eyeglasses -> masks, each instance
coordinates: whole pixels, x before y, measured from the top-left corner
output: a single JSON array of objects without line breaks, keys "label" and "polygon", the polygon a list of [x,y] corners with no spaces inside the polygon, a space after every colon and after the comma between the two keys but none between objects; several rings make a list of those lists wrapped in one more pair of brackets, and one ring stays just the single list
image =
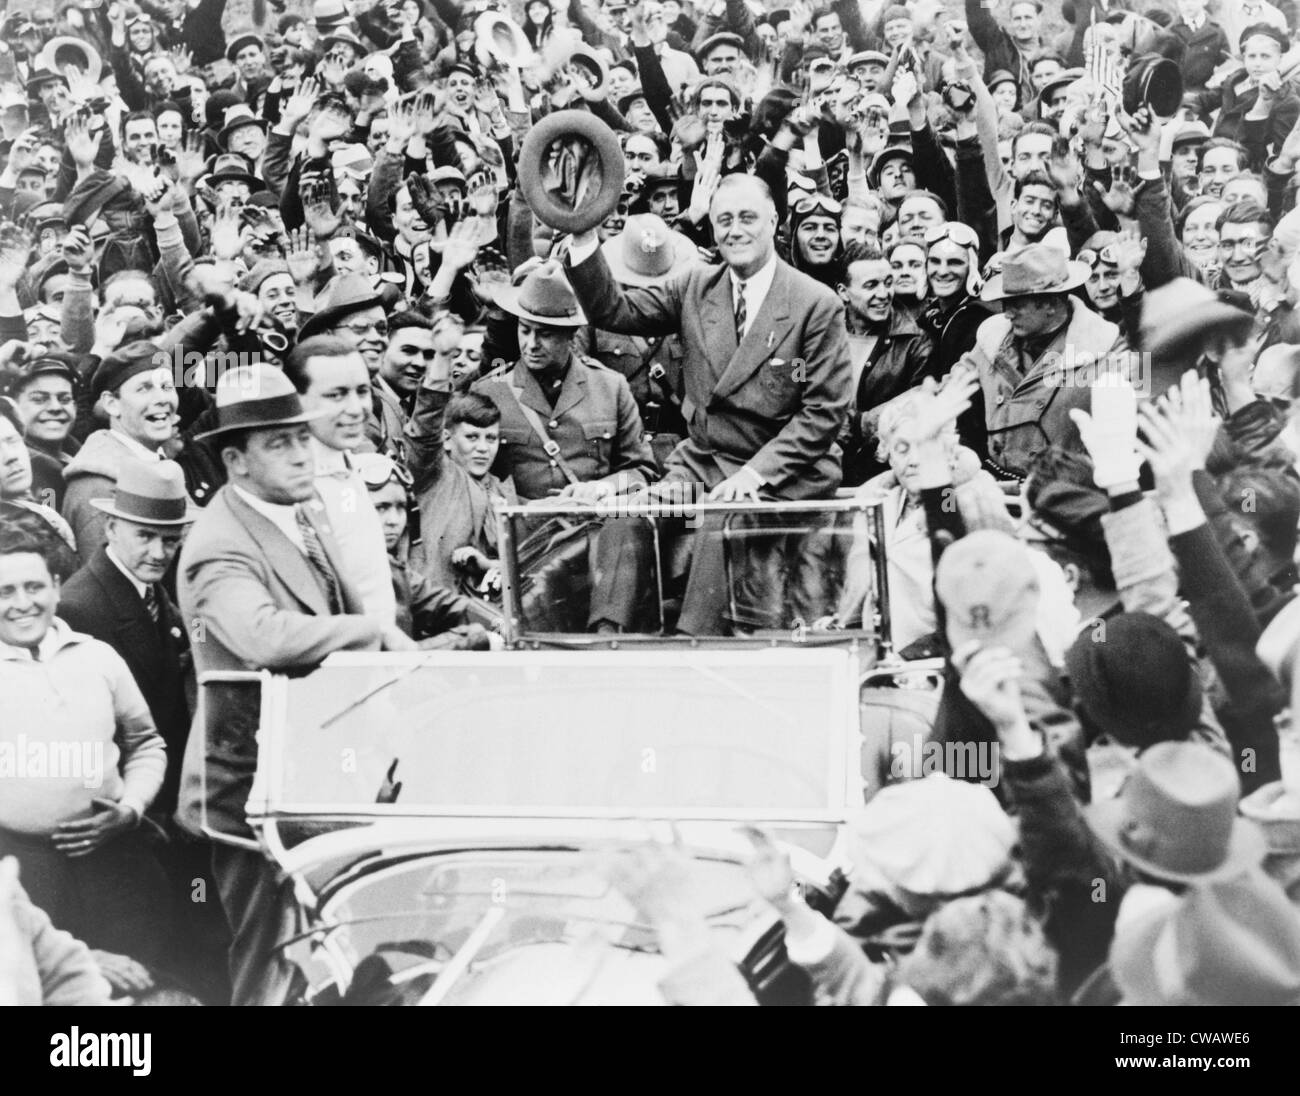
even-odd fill
[{"label": "eyeglasses", "polygon": [[1089,249],[1082,249],[1077,256],[1077,261],[1087,264],[1090,268],[1095,269],[1099,262],[1111,265],[1118,266],[1118,248],[1113,244],[1105,246],[1099,250]]},{"label": "eyeglasses", "polygon": [[800,198],[794,205],[794,213],[801,216],[820,210],[838,218],[842,211],[842,205],[833,199],[821,194]]},{"label": "eyeglasses", "polygon": [[356,459],[356,467],[368,489],[377,490],[395,480],[405,488],[411,488],[413,484],[413,476],[405,466],[382,454],[367,454]]},{"label": "eyeglasses", "polygon": [[349,331],[360,338],[372,330],[381,338],[386,338],[390,332],[387,322],[382,320],[363,323],[356,322],[339,324],[338,327]]},{"label": "eyeglasses", "polygon": [[947,222],[943,224],[932,226],[926,231],[924,239],[928,248],[948,239],[960,247],[979,250],[979,241],[977,233],[969,226],[961,222]]}]

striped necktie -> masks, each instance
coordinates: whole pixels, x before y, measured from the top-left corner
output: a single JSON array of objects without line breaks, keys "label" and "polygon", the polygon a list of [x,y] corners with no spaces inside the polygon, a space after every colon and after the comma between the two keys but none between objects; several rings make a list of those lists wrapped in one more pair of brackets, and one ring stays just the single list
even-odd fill
[{"label": "striped necktie", "polygon": [[144,595],[144,604],[149,615],[156,626],[160,620],[161,608],[155,585],[150,584],[146,587]]},{"label": "striped necktie", "polygon": [[295,506],[295,515],[298,527],[303,538],[305,553],[322,584],[327,595],[331,614],[340,614],[343,609],[342,594],[338,576],[328,558],[325,552],[318,533],[302,506]]},{"label": "striped necktie", "polygon": [[740,341],[744,337],[747,318],[745,295],[745,281],[736,281],[737,297],[735,308],[735,317],[737,340]]}]

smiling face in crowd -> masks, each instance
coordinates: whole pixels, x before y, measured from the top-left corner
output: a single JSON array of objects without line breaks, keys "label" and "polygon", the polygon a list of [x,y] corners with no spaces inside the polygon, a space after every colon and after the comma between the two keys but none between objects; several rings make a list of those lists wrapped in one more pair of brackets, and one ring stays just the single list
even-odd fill
[{"label": "smiling face in crowd", "polygon": [[945,299],[965,293],[967,281],[970,271],[970,258],[967,249],[946,238],[930,246],[927,251],[926,264],[927,279],[931,292],[936,298]]},{"label": "smiling face in crowd", "polygon": [[28,382],[15,399],[27,438],[32,442],[56,449],[64,442],[74,421],[76,410],[73,382],[66,376],[52,372],[40,374]]},{"label": "smiling face in crowd", "polygon": [[771,259],[774,249],[777,221],[775,205],[760,182],[747,176],[732,175],[718,189],[711,203],[709,215],[717,245],[724,262],[743,279],[753,275]]},{"label": "smiling face in crowd", "polygon": [[179,401],[170,368],[161,367],[136,374],[122,382],[116,393],[105,392],[102,401],[114,427],[148,448],[157,449],[173,437],[178,419],[177,413]]},{"label": "smiling face in crowd", "polygon": [[806,262],[815,265],[823,265],[829,263],[834,256],[840,241],[839,224],[833,216],[815,212],[801,221],[796,233],[798,246]]},{"label": "smiling face in crowd", "polygon": [[15,647],[35,648],[40,644],[50,627],[59,602],[59,582],[51,573],[44,557],[33,552],[7,552],[0,555],[0,642]]},{"label": "smiling face in crowd", "polygon": [[846,278],[841,294],[854,314],[863,321],[872,325],[883,324],[889,320],[892,308],[894,277],[890,264],[884,259],[851,262],[846,272]]}]

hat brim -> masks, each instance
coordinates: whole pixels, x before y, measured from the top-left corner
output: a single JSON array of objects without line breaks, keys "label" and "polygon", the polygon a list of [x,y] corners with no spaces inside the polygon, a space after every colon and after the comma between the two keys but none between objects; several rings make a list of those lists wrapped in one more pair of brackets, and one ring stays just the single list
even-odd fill
[{"label": "hat brim", "polygon": [[[598,117],[586,110],[561,110],[548,115],[527,133],[520,151],[517,173],[524,196],[534,215],[545,224],[562,232],[579,233],[596,227],[616,208],[622,194],[626,170],[624,156],[616,134]],[[600,162],[600,186],[595,194],[588,194],[577,209],[559,200],[546,189],[542,164],[550,145],[559,138],[582,138],[590,144]]]},{"label": "hat brim", "polygon": [[586,325],[588,321],[580,305],[576,305],[578,311],[572,316],[547,316],[531,312],[520,304],[522,286],[499,286],[494,295],[494,302],[504,311],[518,318],[543,326],[562,328],[576,328]]},{"label": "hat brim", "polygon": [[144,517],[119,510],[114,504],[114,499],[90,499],[90,504],[99,511],[113,517],[142,525],[165,527],[174,527],[192,524],[202,512],[187,499],[185,516],[176,519],[164,520]]},{"label": "hat brim", "polygon": [[[373,307],[385,307],[385,302],[378,292],[374,292],[371,296],[348,304],[326,308],[314,314],[300,326],[298,341],[301,342],[314,335],[323,333],[345,316]],[[358,246],[363,246],[358,239]]]},{"label": "hat brim", "polygon": [[308,411],[292,416],[254,422],[219,425],[211,429],[192,435],[197,440],[203,440],[238,431],[262,430],[294,425],[307,424],[330,413],[328,407],[316,410]]},{"label": "hat brim", "polygon": [[1262,862],[1267,850],[1265,839],[1259,827],[1252,821],[1237,816],[1234,821],[1227,854],[1221,864],[1209,871],[1201,873],[1189,873],[1173,871],[1127,847],[1123,839],[1124,824],[1128,817],[1127,806],[1122,797],[1090,803],[1084,808],[1085,817],[1092,830],[1116,856],[1148,875],[1168,882],[1179,883],[1209,882],[1229,877]]},{"label": "hat brim", "polygon": [[1206,301],[1203,305],[1180,313],[1154,333],[1144,336],[1143,350],[1154,355],[1173,356],[1186,349],[1194,349],[1188,344],[1197,343],[1209,332],[1227,335],[1251,330],[1255,322],[1254,316],[1221,301]]},{"label": "hat brim", "polygon": [[218,134],[217,142],[220,148],[226,151],[229,137],[239,129],[255,126],[261,129],[265,134],[269,129],[269,125],[266,120],[253,117],[241,118],[233,124],[225,126]]},{"label": "hat brim", "polygon": [[1016,292],[1006,292],[1003,287],[1003,274],[999,273],[990,277],[981,290],[979,299],[985,302],[993,302],[1021,297],[1063,294],[1085,285],[1090,277],[1091,271],[1087,264],[1070,260],[1067,264],[1067,278],[1062,284],[1041,289]]},{"label": "hat brim", "polygon": [[662,274],[653,275],[637,272],[627,265],[622,255],[621,241],[618,236],[607,240],[601,248],[613,278],[622,285],[640,287],[662,284],[698,261],[699,257],[695,245],[681,233],[670,230],[669,241],[672,248],[672,258],[668,269]]}]

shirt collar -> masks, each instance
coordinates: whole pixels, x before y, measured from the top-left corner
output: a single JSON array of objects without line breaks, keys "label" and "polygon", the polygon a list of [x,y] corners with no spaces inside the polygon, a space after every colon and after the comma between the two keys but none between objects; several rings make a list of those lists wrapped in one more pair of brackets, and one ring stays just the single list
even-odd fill
[{"label": "shirt collar", "polygon": [[279,524],[285,521],[296,522],[297,507],[292,504],[282,504],[269,502],[254,495],[232,483],[230,489],[252,508],[273,522]]},{"label": "shirt collar", "polygon": [[[70,626],[56,616],[51,622],[50,628],[37,647],[40,662],[47,662],[62,648],[73,644],[86,637],[72,630]],[[0,660],[11,661],[36,661],[29,648],[22,646],[13,646],[0,641]]]},{"label": "shirt collar", "polygon": [[334,449],[313,436],[311,444],[315,456],[316,476],[347,474],[351,469],[351,464],[347,451]]},{"label": "shirt collar", "polygon": [[761,289],[764,293],[770,287],[776,271],[777,257],[774,249],[772,255],[762,268],[746,279],[742,279],[734,270],[729,268],[733,293],[737,292],[742,284],[746,287],[747,292],[751,290],[756,292]]},{"label": "shirt collar", "polygon": [[107,557],[133,586],[143,600],[146,595],[148,587],[132,574],[116,554],[111,546],[107,546],[105,550]]},{"label": "shirt collar", "polygon": [[162,456],[159,450],[151,449],[122,431],[111,427],[110,434],[134,454],[148,460],[161,460]]}]

